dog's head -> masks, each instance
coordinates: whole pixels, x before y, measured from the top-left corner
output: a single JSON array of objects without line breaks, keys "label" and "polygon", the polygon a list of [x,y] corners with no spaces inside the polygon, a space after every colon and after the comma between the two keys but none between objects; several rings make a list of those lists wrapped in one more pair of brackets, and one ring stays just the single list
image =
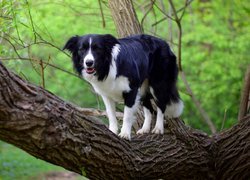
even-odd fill
[{"label": "dog's head", "polygon": [[98,80],[103,80],[107,77],[112,59],[118,53],[114,51],[120,51],[116,48],[119,43],[117,39],[111,35],[107,34],[108,35],[101,35],[89,34],[91,35],[79,36],[75,36],[70,38],[65,45],[63,49],[67,49],[70,53],[71,52],[75,70],[82,76],[85,77],[96,76]]}]

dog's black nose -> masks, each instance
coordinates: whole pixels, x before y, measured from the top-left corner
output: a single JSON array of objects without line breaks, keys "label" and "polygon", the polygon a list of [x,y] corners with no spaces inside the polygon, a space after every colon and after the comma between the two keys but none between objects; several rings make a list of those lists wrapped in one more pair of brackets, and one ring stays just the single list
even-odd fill
[{"label": "dog's black nose", "polygon": [[93,60],[87,60],[85,63],[87,67],[92,67],[94,62]]}]

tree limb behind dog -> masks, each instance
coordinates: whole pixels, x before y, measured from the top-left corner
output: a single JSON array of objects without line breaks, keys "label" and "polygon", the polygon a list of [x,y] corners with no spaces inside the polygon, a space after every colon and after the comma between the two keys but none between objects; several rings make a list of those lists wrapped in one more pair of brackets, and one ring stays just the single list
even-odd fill
[{"label": "tree limb behind dog", "polygon": [[[238,179],[242,177],[249,177],[250,161],[249,151],[250,123],[250,117],[226,132],[218,134],[211,138],[205,134],[187,127],[178,119],[170,120],[167,125],[167,132],[163,135],[153,135],[151,134],[133,137],[131,142],[121,139],[110,131],[101,123],[96,119],[85,114],[75,106],[64,101],[40,87],[35,86],[21,79],[21,78],[9,71],[0,62],[0,139],[16,146],[24,150],[30,154],[38,158],[63,167],[74,172],[85,175],[91,179],[137,179],[141,178],[150,179],[181,179],[185,178],[200,179],[213,179],[217,177],[224,179],[231,177]],[[232,168],[237,168],[237,171],[232,171]]]}]

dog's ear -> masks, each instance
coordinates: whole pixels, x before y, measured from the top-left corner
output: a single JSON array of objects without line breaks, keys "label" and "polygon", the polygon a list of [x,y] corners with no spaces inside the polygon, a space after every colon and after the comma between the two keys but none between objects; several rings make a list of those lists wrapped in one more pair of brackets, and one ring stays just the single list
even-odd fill
[{"label": "dog's ear", "polygon": [[118,43],[118,41],[113,35],[109,34],[105,34],[104,36],[103,34],[103,38],[105,41],[105,43],[112,45],[114,45]]},{"label": "dog's ear", "polygon": [[68,50],[72,53],[77,49],[77,45],[79,37],[79,36],[76,35],[76,36],[71,37],[67,42],[63,48],[63,50],[67,49]]},{"label": "dog's ear", "polygon": [[113,36],[109,34],[105,34],[104,36],[103,34],[103,38],[102,36],[105,46],[105,48],[110,51],[112,51],[112,48],[117,44],[119,44],[118,40]]}]

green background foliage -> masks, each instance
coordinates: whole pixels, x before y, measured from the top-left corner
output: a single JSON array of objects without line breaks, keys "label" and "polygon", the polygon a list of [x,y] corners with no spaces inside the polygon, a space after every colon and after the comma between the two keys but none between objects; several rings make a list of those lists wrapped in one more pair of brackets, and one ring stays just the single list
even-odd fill
[{"label": "green background foliage", "polygon": [[4,143],[0,143],[0,148],[1,146],[0,155],[0,179],[6,180],[21,179],[27,179],[30,177],[34,177],[31,179],[37,179],[36,176],[40,176],[44,173],[52,170],[55,171],[63,171],[63,168],[57,166],[51,165],[43,161],[39,160],[34,157],[29,155],[21,150],[14,147],[14,146]]},{"label": "green background foliage", "polygon": [[[230,127],[236,123],[242,84],[245,70],[250,61],[250,20],[250,1],[232,0],[228,1],[224,0],[209,1],[195,0],[187,8],[182,20],[183,37],[182,54],[183,69],[187,76],[188,81],[194,93],[218,130]],[[0,57],[6,66],[14,71],[27,80],[38,85],[43,85],[40,61],[52,64],[71,73],[74,73],[69,55],[61,50],[65,43],[71,36],[92,33],[100,34],[107,33],[116,35],[114,24],[106,1],[101,1],[105,22],[104,27],[98,1],[86,0],[44,0],[23,0],[19,1],[13,0],[2,0],[0,14]],[[89,85],[78,77],[49,66],[45,66],[44,72],[45,88],[65,100],[83,107],[104,108],[102,103]],[[134,5],[140,22],[142,22],[145,33],[159,36],[168,41],[173,50],[177,52],[178,29],[175,23],[168,20],[162,11],[168,12],[169,8],[167,0],[156,1],[157,5],[145,16],[145,14],[150,7],[150,0],[147,7],[142,0],[135,0]],[[182,81],[179,77],[179,86],[185,105],[185,110],[182,117],[188,125],[210,133],[208,126],[201,120],[202,118],[187,92]],[[4,152],[0,152],[0,177],[7,177],[5,164],[7,160],[1,156]],[[174,1],[177,10],[184,6],[185,1]],[[166,19],[156,25],[152,25],[164,18]],[[172,37],[169,31],[172,24]],[[13,167],[18,158],[13,162]],[[34,160],[28,160],[31,164]]]}]

